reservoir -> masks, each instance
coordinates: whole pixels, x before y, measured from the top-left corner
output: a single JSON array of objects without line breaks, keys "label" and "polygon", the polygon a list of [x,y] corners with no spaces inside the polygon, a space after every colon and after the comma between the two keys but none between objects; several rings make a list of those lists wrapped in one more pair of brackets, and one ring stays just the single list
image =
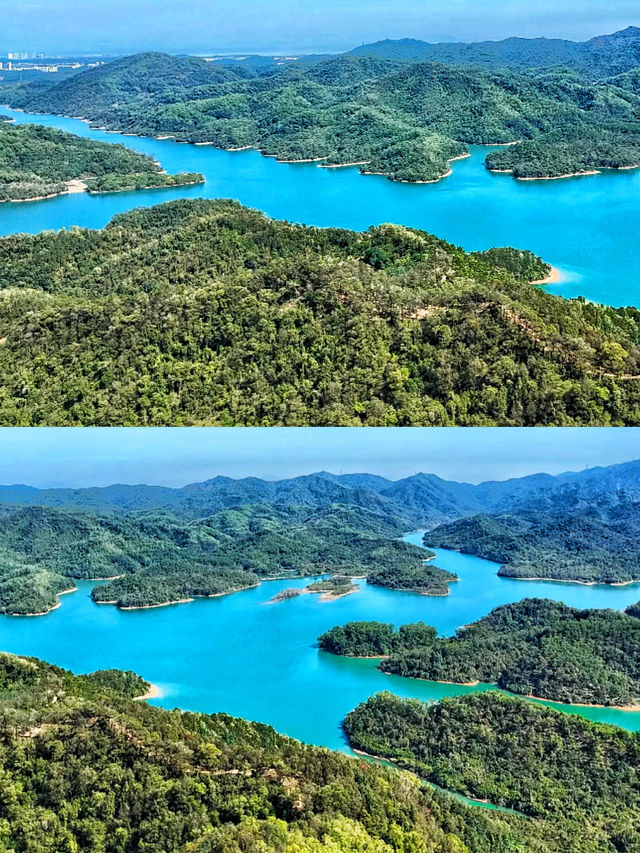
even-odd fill
[{"label": "reservoir", "polygon": [[518,181],[508,175],[491,173],[483,166],[488,147],[472,146],[470,157],[452,162],[452,176],[433,184],[409,184],[393,182],[382,176],[360,175],[357,168],[321,168],[315,163],[283,164],[254,150],[228,152],[219,149],[92,130],[84,121],[48,115],[30,115],[2,107],[2,112],[22,123],[34,122],[110,143],[121,143],[156,158],[168,172],[193,171],[204,173],[205,185],[99,195],[73,194],[36,202],[0,204],[0,235],[80,226],[102,228],[114,215],[139,206],[149,206],[180,197],[233,198],[272,217],[310,225],[342,227],[359,231],[386,221],[420,228],[472,251],[507,245],[531,250],[560,270],[560,282],[547,286],[548,291],[569,298],[579,296],[613,306],[638,305],[639,248],[638,195],[640,180],[639,171],[604,171],[601,175],[554,180]]},{"label": "reservoir", "polygon": [[[95,605],[89,597],[95,582],[78,582],[78,591],[61,597],[61,606],[44,617],[0,617],[0,649],[19,654],[36,656],[79,673],[110,667],[133,670],[160,687],[163,695],[152,703],[202,712],[223,712],[272,725],[280,732],[314,744],[348,751],[340,725],[347,712],[374,693],[387,689],[401,696],[432,700],[480,689],[386,675],[376,669],[377,661],[342,658],[318,650],[316,643],[318,635],[338,624],[353,620],[375,620],[399,624],[421,620],[436,627],[441,634],[448,634],[488,613],[493,607],[527,597],[547,597],[574,606],[623,608],[638,599],[638,584],[619,587],[521,581],[497,577],[498,565],[469,555],[437,549],[437,564],[459,575],[448,597],[431,597],[385,589],[358,581],[361,591],[331,602],[321,602],[318,595],[306,595],[278,603],[266,603],[282,588],[307,585],[304,579],[263,582],[259,587],[225,596],[152,609],[123,611],[109,605]],[[611,722],[629,729],[638,728],[638,714],[611,709],[555,706],[600,722]],[[421,543],[420,532],[405,536],[409,542]]]}]

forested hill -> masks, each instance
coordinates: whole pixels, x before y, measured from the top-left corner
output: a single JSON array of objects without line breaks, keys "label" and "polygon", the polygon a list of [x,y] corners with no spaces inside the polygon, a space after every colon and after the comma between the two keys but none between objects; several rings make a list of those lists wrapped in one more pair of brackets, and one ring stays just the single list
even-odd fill
[{"label": "forested hill", "polygon": [[437,638],[435,628],[419,623],[404,625],[394,632],[394,626],[376,622],[352,622],[333,628],[318,638],[320,648],[335,654],[352,657],[382,656],[379,670],[401,676],[460,684],[493,683],[511,692],[559,702],[625,706],[637,706],[640,699],[640,635],[636,618],[632,614],[609,610],[580,610],[545,599],[524,599],[516,603],[499,606],[478,621],[458,629],[454,637]]},{"label": "forested hill", "polygon": [[344,425],[635,425],[639,419],[640,312],[555,297],[529,284],[545,275],[549,266],[529,252],[509,248],[469,254],[420,230],[385,224],[361,233],[276,222],[230,201],[182,200],[117,216],[105,229],[13,236],[0,239],[0,425],[70,425]]},{"label": "forested hill", "polygon": [[59,594],[74,589],[76,580],[104,580],[91,591],[95,602],[130,608],[185,602],[199,596],[223,595],[256,586],[263,578],[334,574],[341,577],[366,577],[372,584],[430,595],[448,595],[448,585],[456,576],[425,560],[429,552],[399,540],[399,536],[411,523],[411,516],[389,502],[383,511],[347,503],[339,504],[328,499],[320,506],[268,503],[236,505],[190,522],[160,510],[128,515],[99,514],[40,506],[0,506],[0,613],[40,615],[57,606]]},{"label": "forested hill", "polygon": [[415,700],[404,700],[385,692],[372,697],[346,716],[344,727],[351,746],[393,760],[438,785],[509,808],[556,825],[572,824],[586,851],[593,842],[604,852],[637,850],[636,814],[640,804],[638,769],[640,742],[636,733],[623,732],[517,699],[486,693],[446,699],[431,705]]},{"label": "forested hill", "polygon": [[[4,794],[0,801],[0,819],[7,848],[37,853],[82,850],[110,853],[144,849],[180,853],[478,853],[511,853],[610,853],[630,850],[621,831],[634,790],[627,761],[634,736],[563,717],[546,730],[547,735],[560,726],[580,734],[577,743],[602,749],[606,774],[597,791],[585,799],[581,788],[573,795],[577,805],[595,806],[608,805],[610,788],[615,784],[618,803],[614,837],[608,838],[596,821],[588,834],[582,810],[567,809],[563,821],[536,820],[470,807],[419,783],[413,775],[279,736],[271,727],[219,714],[209,715],[165,710],[130,700],[135,691],[144,691],[144,682],[133,674],[111,671],[79,677],[31,658],[2,654],[0,658],[0,752]],[[561,776],[581,766],[579,755],[562,755]],[[517,789],[518,779],[506,767],[501,778],[510,796]],[[454,731],[472,744],[474,732],[462,723]],[[491,719],[492,742],[500,737],[500,719]],[[616,767],[610,767],[609,749],[617,746]],[[573,786],[562,797],[569,802]]]},{"label": "forested hill", "polygon": [[515,40],[518,46],[502,54],[529,56],[525,66],[516,62],[513,69],[501,67],[500,50],[485,69],[448,58],[447,50],[474,57],[491,55],[487,48],[449,45],[439,61],[410,63],[367,55],[342,55],[314,63],[246,67],[241,63],[222,65],[193,57],[179,58],[157,53],[132,55],[74,75],[58,83],[47,81],[5,84],[0,91],[9,104],[29,111],[84,116],[101,127],[150,136],[167,136],[186,142],[209,142],[224,149],[254,147],[283,161],[316,159],[325,165],[358,164],[363,172],[384,174],[397,181],[435,181],[448,174],[451,160],[466,153],[468,144],[522,142],[509,151],[490,154],[489,167],[513,171],[516,177],[543,177],[608,168],[635,167],[639,162],[637,139],[638,101],[637,84],[628,75],[639,65],[630,46],[636,37],[632,31],[629,36],[605,37],[584,48],[556,50],[558,62],[549,67],[549,41]]},{"label": "forested hill", "polygon": [[454,636],[418,643],[412,648],[401,648],[379,663],[380,670],[402,676],[457,683],[489,682],[512,692],[559,702],[638,707],[640,696],[640,636],[637,621],[632,615],[612,610],[581,610],[544,599],[524,599],[516,603],[500,606],[478,621],[459,629]]},{"label": "forested hill", "polygon": [[640,532],[638,499],[603,508],[595,504],[572,512],[558,511],[551,513],[530,510],[518,514],[496,515],[477,515],[440,526],[425,534],[425,542],[432,547],[444,547],[476,555],[502,564],[498,574],[505,577],[529,579],[539,578],[586,583],[627,583],[640,580],[638,541]]},{"label": "forested hill", "polygon": [[203,176],[195,173],[166,174],[152,158],[129,149],[120,144],[115,145],[84,138],[52,128],[35,125],[14,125],[0,118],[0,201],[21,201],[58,195],[69,191],[69,184],[74,181],[91,192],[100,192],[172,186],[203,182]]}]

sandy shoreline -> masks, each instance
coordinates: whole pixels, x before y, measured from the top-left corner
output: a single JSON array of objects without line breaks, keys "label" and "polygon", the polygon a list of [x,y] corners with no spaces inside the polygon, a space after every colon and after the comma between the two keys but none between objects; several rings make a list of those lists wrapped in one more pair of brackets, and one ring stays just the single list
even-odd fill
[{"label": "sandy shoreline", "polygon": [[146,693],[139,696],[133,697],[132,701],[144,701],[148,700],[162,697],[162,692],[158,686],[150,682],[150,687]]},{"label": "sandy shoreline", "polygon": [[561,278],[561,273],[559,269],[551,265],[551,269],[549,274],[546,278],[542,279],[536,280],[529,282],[532,285],[545,285],[559,282]]}]

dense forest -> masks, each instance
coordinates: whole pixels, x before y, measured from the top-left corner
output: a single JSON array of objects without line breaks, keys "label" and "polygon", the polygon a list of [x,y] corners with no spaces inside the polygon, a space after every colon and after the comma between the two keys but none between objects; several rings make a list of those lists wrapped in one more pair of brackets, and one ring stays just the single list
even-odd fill
[{"label": "dense forest", "polygon": [[621,33],[607,69],[602,51],[558,51],[559,65],[548,64],[548,46],[542,40],[516,47],[530,59],[512,66],[478,47],[490,67],[473,64],[474,51],[466,51],[467,63],[441,54],[436,61],[409,62],[386,56],[353,53],[312,62],[260,66],[238,63],[216,64],[193,57],[180,58],[158,53],[137,54],[89,69],[57,83],[28,81],[3,86],[3,96],[10,104],[30,111],[83,115],[98,125],[129,133],[167,136],[186,142],[209,142],[226,149],[254,147],[283,161],[318,159],[325,165],[357,163],[363,172],[384,173],[394,180],[434,181],[448,174],[451,159],[465,155],[468,144],[517,142],[512,151],[488,157],[490,168],[509,168],[519,177],[557,176],[570,171],[588,172],[599,167],[638,166],[639,158],[635,129],[638,116],[637,90],[629,89],[627,77],[619,86],[617,78],[637,68],[636,32]]},{"label": "dense forest", "polygon": [[415,585],[443,587],[456,576],[432,566],[423,572],[424,550],[396,539],[401,518],[383,517],[371,509],[335,504],[314,511],[305,506],[261,504],[231,507],[212,516],[187,523],[167,513],[157,512],[120,516],[42,507],[0,507],[0,613],[43,613],[55,606],[60,593],[74,588],[74,579],[109,579],[93,588],[93,601],[127,607],[151,606],[232,592],[258,585],[260,578],[336,574],[338,578],[327,585],[348,591],[350,580],[339,575],[371,577],[371,582],[395,588],[395,577],[413,577]]},{"label": "dense forest", "polygon": [[526,579],[539,578],[586,583],[626,583],[640,580],[638,544],[639,528],[638,499],[622,502],[612,507],[593,506],[577,510],[546,512],[527,511],[508,515],[476,515],[439,526],[425,534],[426,545],[455,549],[503,564],[498,572],[501,576]]},{"label": "dense forest", "polygon": [[638,734],[599,724],[518,699],[490,692],[445,699],[435,704],[401,699],[387,692],[372,697],[347,715],[343,726],[352,747],[393,760],[439,786],[513,809],[520,813],[555,824],[572,824],[586,847],[598,839],[601,851],[638,851],[636,818],[640,803],[640,742]]},{"label": "dense forest", "polygon": [[[562,604],[542,599],[525,599],[517,603],[500,606],[475,623],[458,629],[454,637],[430,640],[412,649],[394,652],[379,664],[380,670],[403,676],[462,683],[491,682],[511,692],[560,702],[626,706],[637,704],[640,696],[640,633],[635,619],[630,615],[612,610],[578,610]],[[357,650],[357,636],[352,648]]]},{"label": "dense forest", "polygon": [[529,284],[531,275],[544,276],[549,267],[530,253],[512,249],[470,254],[419,230],[384,224],[364,233],[282,224],[230,201],[182,200],[117,216],[106,228],[1,238],[0,243],[0,424],[8,425],[635,425],[639,417],[640,314],[633,308],[618,309],[552,296]]},{"label": "dense forest", "polygon": [[435,641],[437,632],[433,627],[421,622],[403,625],[397,630],[390,624],[373,621],[348,622],[343,626],[336,626],[318,638],[318,644],[321,649],[338,655],[354,657],[385,657],[391,654],[432,645]]},{"label": "dense forest", "polygon": [[204,181],[203,176],[195,173],[167,174],[161,171],[161,167],[151,158],[120,145],[114,145],[76,136],[57,129],[36,125],[16,125],[0,120],[0,201],[19,201],[67,193],[69,181],[80,180],[90,192],[102,192],[171,186]]},{"label": "dense forest", "polygon": [[[470,807],[420,782],[414,775],[279,736],[271,727],[219,714],[211,715],[166,710],[131,701],[132,692],[143,689],[132,674],[102,673],[79,677],[36,660],[0,654],[0,765],[4,795],[0,800],[0,829],[6,849],[36,853],[126,853],[145,850],[172,853],[488,853],[606,853],[631,850],[624,828],[628,804],[632,802],[631,736],[624,732],[584,729],[583,740],[603,748],[602,767],[609,770],[586,803],[609,808],[609,791],[616,785],[621,808],[607,836],[588,812],[593,831],[584,833],[585,817],[576,809],[563,820],[533,819]],[[617,747],[618,764],[610,768],[609,747]],[[504,771],[505,786],[518,784]],[[491,721],[498,737],[500,719]],[[578,720],[566,717],[568,727]]]}]

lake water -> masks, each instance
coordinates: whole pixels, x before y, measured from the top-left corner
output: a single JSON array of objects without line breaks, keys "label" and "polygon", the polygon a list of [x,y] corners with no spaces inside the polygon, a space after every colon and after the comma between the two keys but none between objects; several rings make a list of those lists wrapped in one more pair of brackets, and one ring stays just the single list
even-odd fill
[{"label": "lake water", "polygon": [[[330,603],[313,594],[274,604],[265,603],[285,586],[306,586],[307,580],[271,581],[241,593],[155,609],[122,611],[112,606],[94,604],[89,597],[93,583],[81,581],[77,592],[63,596],[61,607],[44,617],[0,617],[0,649],[38,657],[80,673],[108,667],[134,670],[161,687],[164,695],[153,704],[206,712],[223,712],[273,725],[279,732],[316,744],[348,751],[340,725],[347,712],[374,693],[387,689],[401,696],[430,700],[474,691],[470,688],[386,675],[376,670],[376,661],[348,659],[321,652],[316,645],[317,636],[337,624],[353,620],[379,620],[399,624],[422,620],[446,634],[485,615],[492,607],[528,596],[548,597],[574,606],[623,608],[638,599],[638,585],[615,587],[516,581],[497,577],[498,564],[455,552],[436,550],[438,564],[460,575],[448,597],[428,597],[361,584],[361,591]],[[638,727],[638,714],[607,709],[559,706],[597,721],[610,722],[630,729]],[[405,539],[420,544],[421,533],[410,534]]]},{"label": "lake water", "polygon": [[312,164],[281,164],[254,151],[226,152],[210,147],[128,136],[93,130],[80,120],[44,115],[32,116],[2,107],[20,123],[35,122],[99,140],[124,143],[157,159],[168,172],[195,171],[205,174],[206,184],[181,188],[100,195],[76,194],[38,202],[0,205],[0,234],[38,231],[78,225],[93,228],[103,227],[116,213],[180,197],[233,198],[277,218],[319,226],[336,226],[360,230],[385,221],[421,228],[472,251],[508,245],[531,250],[561,270],[561,282],[548,287],[548,291],[567,297],[579,296],[615,306],[638,304],[639,252],[638,170],[605,173],[596,176],[544,181],[516,181],[508,175],[491,173],[482,165],[488,148],[475,146],[469,158],[453,162],[453,175],[435,184],[421,185],[394,183],[381,176],[361,176],[356,168],[326,169]]}]

